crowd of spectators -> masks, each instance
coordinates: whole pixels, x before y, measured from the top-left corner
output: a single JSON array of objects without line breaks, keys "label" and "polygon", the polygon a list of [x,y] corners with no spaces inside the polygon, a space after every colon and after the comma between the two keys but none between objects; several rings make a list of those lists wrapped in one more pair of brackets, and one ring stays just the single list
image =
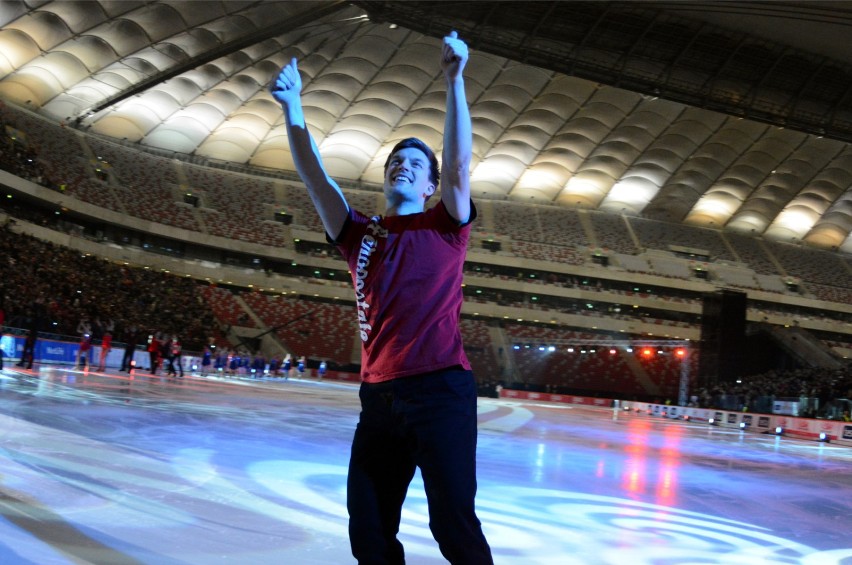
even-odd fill
[{"label": "crowd of spectators", "polygon": [[0,101],[0,145],[0,168],[27,180],[55,190],[61,190],[62,180],[54,179],[43,160],[38,159],[41,155],[40,146],[29,138],[16,113],[6,106]]},{"label": "crowd of spectators", "polygon": [[801,368],[784,371],[771,370],[760,374],[744,377],[731,382],[717,384],[713,387],[700,389],[696,395],[696,403],[700,407],[763,413],[771,413],[774,402],[781,400],[799,403],[799,416],[824,418],[849,421],[849,407],[852,400],[852,367],[847,367],[831,370],[820,368]]},{"label": "crowd of spectators", "polygon": [[81,320],[88,320],[95,340],[101,340],[109,328],[119,342],[131,327],[183,336],[184,348],[200,351],[209,340],[220,336],[217,321],[201,296],[198,283],[192,280],[154,271],[116,264],[14,232],[7,223],[0,231],[0,272],[4,273],[0,286],[5,312],[5,326],[29,330],[34,325],[39,332],[77,338]]},{"label": "crowd of spectators", "polygon": [[[2,147],[0,151],[0,168],[22,178],[41,183],[42,179],[41,169],[36,160],[36,153],[32,150],[21,144],[16,142],[13,138],[7,135],[2,137]],[[0,121],[0,127],[4,126]]]}]

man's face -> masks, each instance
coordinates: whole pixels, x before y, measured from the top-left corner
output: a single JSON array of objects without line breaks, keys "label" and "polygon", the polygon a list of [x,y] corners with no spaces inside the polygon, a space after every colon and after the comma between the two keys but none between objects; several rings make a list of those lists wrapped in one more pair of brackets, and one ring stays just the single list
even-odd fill
[{"label": "man's face", "polygon": [[405,200],[419,200],[423,201],[434,193],[436,188],[430,179],[430,164],[427,155],[417,148],[409,147],[398,150],[391,158],[386,169],[384,188],[385,194],[389,199],[401,197]]}]

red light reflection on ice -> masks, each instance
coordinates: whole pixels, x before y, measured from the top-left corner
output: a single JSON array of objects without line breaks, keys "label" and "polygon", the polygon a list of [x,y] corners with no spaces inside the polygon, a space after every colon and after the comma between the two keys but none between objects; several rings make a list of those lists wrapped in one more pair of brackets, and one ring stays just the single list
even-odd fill
[{"label": "red light reflection on ice", "polygon": [[677,426],[667,426],[663,433],[663,446],[656,450],[649,442],[649,438],[659,435],[659,430],[654,430],[651,420],[637,418],[629,423],[627,434],[628,443],[625,448],[626,458],[622,475],[622,488],[633,498],[639,498],[653,490],[655,503],[667,505],[673,504],[677,497],[677,492],[680,457],[679,445],[682,438],[682,429]]}]

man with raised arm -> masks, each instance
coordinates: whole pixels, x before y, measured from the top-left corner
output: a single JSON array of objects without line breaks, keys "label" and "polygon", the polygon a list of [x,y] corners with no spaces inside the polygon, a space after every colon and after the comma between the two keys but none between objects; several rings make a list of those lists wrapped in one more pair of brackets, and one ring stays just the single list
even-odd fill
[{"label": "man with raised arm", "polygon": [[[464,88],[463,71],[468,59],[468,46],[453,32],[443,39],[441,64],[447,87],[447,104],[441,170],[432,149],[415,137],[402,140],[392,149],[385,164],[383,189],[386,202],[385,214],[370,216],[350,208],[338,184],[325,172],[319,152],[306,126],[300,98],[302,85],[295,58],[283,69],[270,88],[273,96],[282,105],[290,147],[297,169],[320,216],[330,242],[336,245],[349,265],[355,291],[362,356],[360,397],[362,409],[352,444],[347,489],[351,551],[360,564],[404,564],[404,548],[397,538],[403,502],[416,469],[420,468],[429,507],[430,527],[444,557],[455,565],[493,564],[491,553],[475,511],[477,419],[476,384],[463,348],[459,323],[462,300],[462,271],[470,230],[477,213],[470,198],[469,169],[472,150],[471,121]],[[428,210],[425,203],[437,190],[440,177],[440,201]]]}]

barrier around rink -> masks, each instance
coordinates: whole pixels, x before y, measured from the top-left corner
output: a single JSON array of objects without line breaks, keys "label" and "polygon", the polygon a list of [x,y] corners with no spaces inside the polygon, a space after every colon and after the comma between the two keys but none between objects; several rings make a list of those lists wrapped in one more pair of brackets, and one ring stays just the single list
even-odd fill
[{"label": "barrier around rink", "polygon": [[[79,349],[79,343],[51,339],[39,338],[36,342],[34,358],[37,365],[65,365],[73,367],[77,360],[77,353]],[[0,350],[5,363],[16,363],[20,360],[24,344],[24,337],[7,334],[1,334],[0,339]],[[119,368],[124,354],[124,344],[120,344],[110,350],[105,361],[106,368],[115,369]],[[148,353],[142,349],[137,348],[134,352],[133,360],[136,367],[146,367],[150,365]],[[191,352],[184,352],[182,360],[185,371],[193,371],[192,367],[200,365],[200,357],[193,356]],[[89,352],[88,367],[93,368],[99,365],[101,346],[95,344]]]},{"label": "barrier around rink", "polygon": [[536,401],[574,404],[603,407],[655,417],[687,420],[701,422],[724,428],[739,429],[745,432],[787,436],[796,438],[821,441],[821,434],[825,434],[825,440],[837,445],[852,446],[852,423],[841,421],[805,418],[782,415],[740,412],[639,402],[608,398],[598,398],[502,389],[499,397]]}]

